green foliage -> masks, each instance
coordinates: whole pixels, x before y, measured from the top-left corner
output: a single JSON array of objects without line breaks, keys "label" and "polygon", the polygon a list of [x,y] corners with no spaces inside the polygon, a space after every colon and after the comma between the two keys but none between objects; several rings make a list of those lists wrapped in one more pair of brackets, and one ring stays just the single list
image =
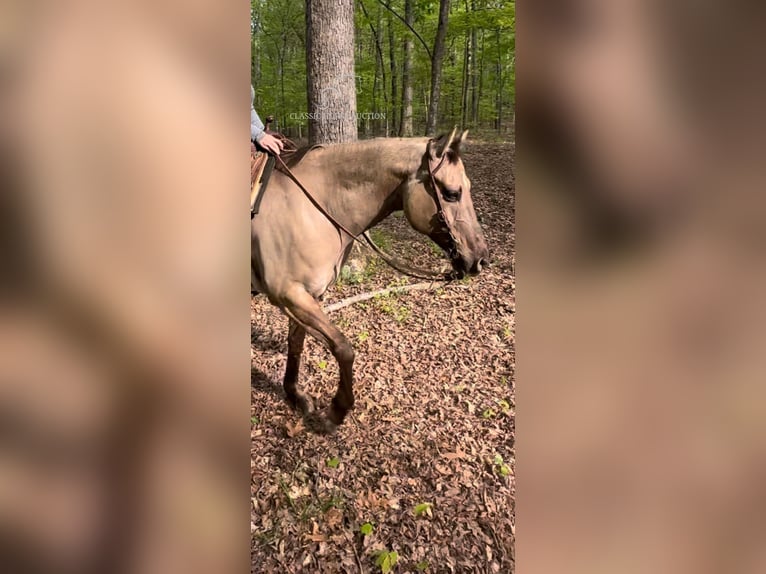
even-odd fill
[{"label": "green foliage", "polygon": [[410,309],[405,304],[397,302],[397,295],[393,292],[388,292],[390,293],[375,296],[373,299],[377,308],[384,313],[392,317],[399,323],[404,323],[409,317],[411,313]]},{"label": "green foliage", "polygon": [[392,243],[392,239],[389,233],[381,229],[376,229],[370,230],[370,236],[373,240],[375,244],[383,250],[386,251],[390,249]]},{"label": "green foliage", "polygon": [[334,469],[338,467],[340,462],[340,461],[337,457],[333,457],[333,458],[328,459],[326,465],[330,468]]},{"label": "green foliage", "polygon": [[377,554],[376,559],[376,564],[381,570],[382,574],[387,574],[391,571],[398,561],[398,553],[395,551],[382,551]]},{"label": "green foliage", "polygon": [[413,510],[414,516],[418,517],[425,513],[430,516],[432,515],[431,509],[432,507],[432,503],[425,502],[427,503],[421,503],[415,506]]},{"label": "green foliage", "polygon": [[251,416],[251,425],[257,425],[259,422],[259,420],[257,416]]},{"label": "green foliage", "polygon": [[373,526],[370,522],[365,522],[360,528],[360,533],[365,536],[369,536],[373,531],[374,527]]},{"label": "green foliage", "polygon": [[[515,0],[472,0],[468,2],[452,2],[446,39],[441,81],[440,119],[437,131],[444,131],[456,125],[472,129],[474,134],[482,132],[506,133],[512,126],[515,100]],[[396,135],[402,104],[402,47],[406,38],[413,40],[411,79],[413,90],[413,122],[416,135],[424,132],[429,95],[431,64],[426,49],[409,29],[376,0],[358,0],[355,5],[355,71],[357,91],[357,111],[361,114],[379,114],[378,119],[361,117],[358,122],[361,136]],[[273,114],[278,120],[277,128],[288,131],[294,137],[306,135],[307,121],[298,115],[307,112],[305,0],[251,0],[251,78],[256,91],[256,110],[263,116]],[[432,51],[437,28],[439,5],[438,0],[414,0],[414,28]],[[400,16],[404,17],[404,0],[386,0],[392,10]],[[475,99],[476,117],[472,116]],[[468,104],[463,105],[464,93]]]},{"label": "green foliage", "polygon": [[320,370],[324,370],[327,368],[328,364],[329,363],[325,360],[322,360],[318,362],[317,365]]},{"label": "green foliage", "polygon": [[369,332],[365,330],[365,331],[360,332],[358,335],[358,339],[361,343],[362,342],[366,341],[369,337]]},{"label": "green foliage", "polygon": [[418,562],[416,565],[416,570],[422,572],[428,569],[430,565],[428,561],[429,560],[425,560]]},{"label": "green foliage", "polygon": [[510,474],[510,467],[505,463],[503,457],[497,453],[494,458],[494,465],[495,471],[503,477],[508,477]]}]

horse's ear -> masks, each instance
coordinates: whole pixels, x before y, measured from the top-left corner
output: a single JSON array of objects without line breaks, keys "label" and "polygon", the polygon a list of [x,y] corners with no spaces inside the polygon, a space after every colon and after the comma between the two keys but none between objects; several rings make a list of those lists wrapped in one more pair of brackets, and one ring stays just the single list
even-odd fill
[{"label": "horse's ear", "polygon": [[468,130],[463,130],[458,137],[454,139],[450,145],[451,149],[455,152],[456,155],[460,155],[461,146],[463,142],[467,139]]},{"label": "horse's ear", "polygon": [[457,131],[457,127],[454,127],[450,134],[442,136],[437,140],[429,142],[429,152],[432,159],[440,159],[447,149],[449,149],[455,139],[455,136]]}]

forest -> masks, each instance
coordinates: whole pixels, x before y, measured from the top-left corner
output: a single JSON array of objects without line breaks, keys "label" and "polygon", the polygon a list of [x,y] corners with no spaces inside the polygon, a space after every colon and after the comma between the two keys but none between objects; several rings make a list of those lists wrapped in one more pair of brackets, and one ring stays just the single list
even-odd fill
[{"label": "forest", "polygon": [[[356,104],[359,137],[426,135],[430,131],[445,131],[457,125],[487,139],[504,140],[512,137],[514,122],[515,86],[515,0],[356,0],[354,19],[354,44]],[[255,91],[255,108],[262,117],[273,116],[276,123],[271,127],[295,138],[304,138],[307,125],[306,28],[304,0],[251,0],[251,78]],[[433,126],[428,125],[433,93],[437,94]]]}]

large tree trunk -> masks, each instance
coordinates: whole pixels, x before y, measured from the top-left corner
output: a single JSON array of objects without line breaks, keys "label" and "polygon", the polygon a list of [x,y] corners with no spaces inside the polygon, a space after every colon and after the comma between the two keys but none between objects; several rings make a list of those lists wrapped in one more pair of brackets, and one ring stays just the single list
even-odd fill
[{"label": "large tree trunk", "polygon": [[309,119],[309,140],[310,144],[348,142],[357,140],[356,95],[354,64],[354,0],[306,0],[307,53],[307,83]]},{"label": "large tree trunk", "polygon": [[[411,33],[408,30],[405,37],[402,67],[403,72],[402,79],[402,113],[399,134],[402,137],[413,137],[413,90],[411,74],[412,64],[412,60],[413,42]],[[405,20],[409,27],[412,27],[414,23],[413,0],[405,0]]]},{"label": "large tree trunk", "polygon": [[432,57],[431,74],[431,87],[426,129],[426,135],[433,136],[435,132],[438,121],[438,106],[440,97],[441,85],[441,74],[450,7],[450,0],[440,0],[440,6],[439,19]]}]

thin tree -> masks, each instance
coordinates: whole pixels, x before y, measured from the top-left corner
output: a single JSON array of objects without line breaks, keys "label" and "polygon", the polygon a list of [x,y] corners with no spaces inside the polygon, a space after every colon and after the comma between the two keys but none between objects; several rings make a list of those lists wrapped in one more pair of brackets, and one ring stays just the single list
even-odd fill
[{"label": "thin tree", "polygon": [[438,121],[438,109],[441,92],[441,76],[445,45],[445,41],[447,32],[450,7],[450,0],[440,0],[440,7],[438,25],[432,54],[431,71],[431,86],[426,128],[426,135],[434,135]]},{"label": "thin tree", "polygon": [[[399,135],[402,137],[413,137],[413,88],[411,75],[412,67],[413,42],[411,34],[405,34],[402,64],[402,96],[401,115]],[[414,22],[413,0],[405,0],[405,23],[411,30]]]}]

